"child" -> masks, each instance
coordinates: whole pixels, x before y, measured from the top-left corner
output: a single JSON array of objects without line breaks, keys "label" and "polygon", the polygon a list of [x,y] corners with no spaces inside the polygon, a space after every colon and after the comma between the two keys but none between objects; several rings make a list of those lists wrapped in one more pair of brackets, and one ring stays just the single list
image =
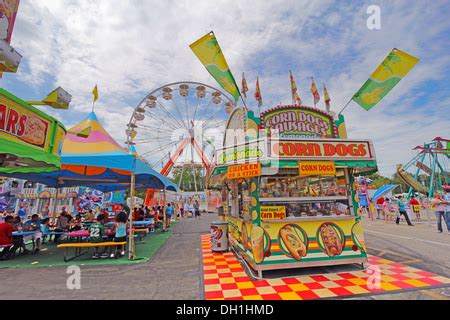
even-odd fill
[{"label": "child", "polygon": [[[92,243],[100,243],[106,240],[107,240],[105,229],[105,221],[106,217],[102,214],[97,215],[97,222],[93,223],[89,228],[89,241]],[[106,247],[104,252],[100,255],[98,252],[98,247],[96,247],[96,251],[93,257],[91,258],[96,259],[101,258],[105,258],[109,257],[108,253],[106,253]]]},{"label": "child", "polygon": [[[45,218],[41,220],[41,230],[43,237],[43,243],[46,239],[49,232],[50,233],[51,232],[50,227],[50,218]],[[50,234],[49,241],[50,241],[51,236]]]},{"label": "child", "polygon": [[[125,212],[121,212],[116,215],[115,222],[114,227],[113,225],[112,231],[115,231],[115,235],[113,241],[114,242],[126,242],[127,236],[127,216]],[[115,258],[115,254],[118,248],[119,247],[114,247],[113,251],[110,256],[111,258]],[[121,256],[125,256],[125,250],[123,244],[121,247]]]},{"label": "child", "polygon": [[[14,253],[19,249],[22,249],[22,254],[26,254],[30,252],[26,247],[23,236],[14,236],[13,234],[13,242],[14,246],[11,248],[11,252]],[[16,231],[21,232],[23,224],[20,217],[16,216],[13,221],[13,230]]]},{"label": "child", "polygon": [[149,231],[151,232],[155,232],[155,216],[157,216],[153,211],[150,215],[150,220],[149,218],[150,226]]},{"label": "child", "polygon": [[33,231],[35,232],[30,238],[35,241],[36,245],[35,253],[39,252],[41,248],[42,237],[41,228],[41,221],[38,214],[33,214],[31,218],[31,220],[26,221],[23,226],[23,230],[26,231]]},{"label": "child", "polygon": [[81,216],[77,216],[70,224],[69,228],[69,232],[71,232],[78,231],[83,229],[82,221],[81,220]]}]

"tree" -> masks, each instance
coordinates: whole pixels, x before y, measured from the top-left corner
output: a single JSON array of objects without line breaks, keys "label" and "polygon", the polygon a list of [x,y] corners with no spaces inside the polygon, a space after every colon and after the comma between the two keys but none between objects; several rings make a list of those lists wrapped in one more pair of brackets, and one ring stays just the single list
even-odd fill
[{"label": "tree", "polygon": [[[204,169],[200,167],[184,167],[184,169],[181,167],[177,167],[173,169],[173,182],[180,186],[180,189],[187,191],[203,191],[205,187],[204,182]],[[195,179],[193,178],[195,174]]]}]

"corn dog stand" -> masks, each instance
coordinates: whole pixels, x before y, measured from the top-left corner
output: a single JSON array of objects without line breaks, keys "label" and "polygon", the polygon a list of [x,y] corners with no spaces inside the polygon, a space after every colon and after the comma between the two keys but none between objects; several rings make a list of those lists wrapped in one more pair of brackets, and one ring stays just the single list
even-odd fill
[{"label": "corn dog stand", "polygon": [[371,141],[347,139],[344,119],[341,114],[336,120],[332,115],[318,109],[301,106],[280,106],[262,113],[260,118],[255,117],[254,113],[244,108],[238,108],[230,115],[224,140],[224,147],[216,152],[215,166],[209,178],[209,185],[222,190],[223,220],[228,221],[230,245],[262,278],[262,271],[271,270],[359,263],[363,266],[367,261],[367,253],[357,203],[358,199],[354,187],[354,177],[377,170],[374,150]]}]

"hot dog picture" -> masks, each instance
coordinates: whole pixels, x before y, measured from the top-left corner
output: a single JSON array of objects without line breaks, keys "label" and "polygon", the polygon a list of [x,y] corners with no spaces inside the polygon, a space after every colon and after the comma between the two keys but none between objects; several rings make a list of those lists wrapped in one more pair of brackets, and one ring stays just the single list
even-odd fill
[{"label": "hot dog picture", "polygon": [[242,225],[241,240],[243,247],[244,251],[247,251],[248,249],[248,237],[247,228],[244,222]]},{"label": "hot dog picture", "polygon": [[363,230],[362,226],[360,222],[356,222],[352,228],[352,238],[354,243],[360,250],[360,251],[364,253],[367,252],[363,234]]},{"label": "hot dog picture", "polygon": [[300,228],[296,226],[295,227],[291,225],[287,225],[280,229],[279,234],[281,238],[283,243],[293,258],[299,261],[307,255],[307,246],[303,240],[299,236],[295,228]]},{"label": "hot dog picture", "polygon": [[322,248],[328,256],[333,257],[341,254],[343,250],[344,246],[345,238],[341,238],[339,234],[343,234],[339,227],[334,224],[328,223],[324,223],[319,227],[317,237],[320,236],[323,247]]}]

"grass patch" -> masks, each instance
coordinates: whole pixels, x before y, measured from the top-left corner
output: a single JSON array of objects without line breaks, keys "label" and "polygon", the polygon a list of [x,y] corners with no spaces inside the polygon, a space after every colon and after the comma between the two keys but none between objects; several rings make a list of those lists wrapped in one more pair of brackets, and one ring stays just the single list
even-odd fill
[{"label": "grass patch", "polygon": [[59,249],[52,243],[45,243],[42,247],[43,250],[36,254],[33,253],[21,256],[17,256],[12,260],[4,261],[0,261],[0,268],[29,268],[52,267],[58,267],[74,265],[83,266],[116,265],[120,265],[141,263],[149,261],[166,242],[172,234],[173,224],[168,232],[159,231],[147,234],[143,241],[135,240],[135,260],[128,260],[128,251],[125,256],[114,259],[91,259],[96,248],[91,248],[89,252],[73,260],[66,263],[63,259],[65,249]]}]

